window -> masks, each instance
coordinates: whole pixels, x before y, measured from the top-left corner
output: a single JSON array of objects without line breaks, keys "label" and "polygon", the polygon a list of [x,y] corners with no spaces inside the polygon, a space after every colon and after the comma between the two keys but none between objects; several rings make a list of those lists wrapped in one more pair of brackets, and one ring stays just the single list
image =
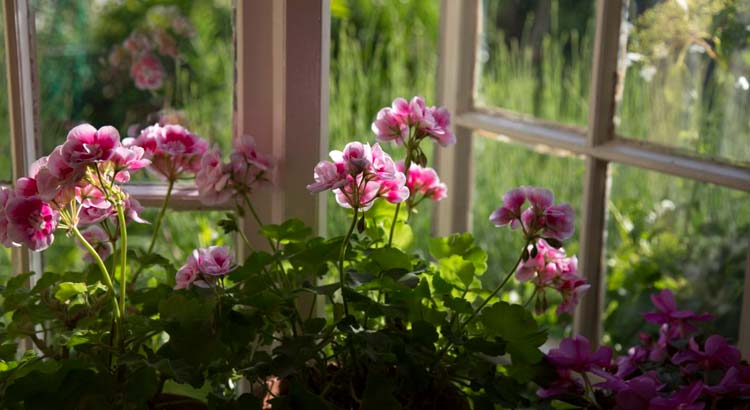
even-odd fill
[{"label": "window", "polygon": [[[617,281],[630,274],[635,261],[616,260],[625,246],[646,246],[632,222],[619,217],[624,207],[641,204],[639,223],[661,219],[661,232],[649,226],[652,241],[679,241],[672,243],[657,243],[665,253],[678,244],[689,244],[683,254],[665,254],[662,259],[673,258],[653,286],[686,287],[697,298],[695,307],[715,310],[725,333],[740,336],[740,346],[750,347],[748,317],[739,317],[750,308],[739,289],[748,289],[747,209],[750,173],[747,151],[747,111],[746,62],[746,2],[741,2],[729,10],[722,1],[687,1],[625,2],[617,0],[579,1],[558,0],[525,2],[467,0],[442,2],[438,97],[453,112],[459,141],[454,151],[437,152],[439,172],[453,190],[452,200],[437,206],[437,234],[465,230],[474,216],[474,233],[488,241],[483,224],[491,207],[500,200],[501,190],[493,186],[494,198],[486,192],[488,166],[481,159],[501,143],[487,140],[486,136],[533,147],[535,154],[504,146],[495,151],[493,170],[504,184],[503,170],[523,177],[522,184],[548,184],[575,206],[580,203],[578,230],[580,267],[593,286],[576,313],[574,329],[595,341],[604,336],[616,342],[627,340],[626,330],[616,332],[612,325],[618,318],[611,310],[630,302],[616,287]],[[721,302],[702,294],[701,276],[713,270],[721,283]],[[684,260],[704,259],[707,269],[696,273],[696,264],[685,265]],[[570,166],[570,154],[560,155],[560,149],[582,159]],[[605,288],[605,270],[613,287]],[[544,174],[553,165],[554,172],[563,177]],[[708,248],[723,255],[704,255]],[[607,260],[616,266],[606,270],[605,249]],[[732,12],[740,19],[722,18]],[[473,204],[465,204],[462,198],[472,198]],[[680,208],[671,216],[671,206]]]},{"label": "window", "polygon": [[[8,48],[8,95],[0,104],[0,126],[5,127],[3,103],[8,102],[12,126],[9,139],[0,140],[0,147],[12,141],[12,148],[0,151],[12,153],[12,161],[0,161],[12,165],[12,175],[0,173],[0,182],[25,175],[31,162],[64,140],[68,129],[80,122],[115,125],[124,139],[130,130],[175,115],[194,132],[227,149],[233,140],[253,136],[261,149],[277,158],[273,187],[257,195],[255,204],[265,222],[272,223],[296,216],[316,228],[323,205],[311,200],[304,186],[318,158],[309,153],[323,151],[327,112],[326,103],[329,19],[328,2],[301,2],[287,6],[274,0],[247,2],[216,0],[204,2],[121,1],[5,0],[2,23],[10,35],[4,41]],[[184,247],[221,243],[217,232],[206,229],[207,221],[220,219],[227,209],[204,207],[195,189],[188,185],[175,187],[162,235],[170,235],[170,226],[191,219],[191,234],[177,239]],[[165,181],[146,177],[125,187],[145,207],[144,216],[155,214],[167,189]],[[43,270],[41,256],[16,247],[11,255],[14,273]],[[66,260],[50,253],[45,262],[74,268],[78,260]],[[155,77],[139,76],[138,64],[146,64],[160,74]],[[246,232],[258,232],[254,222],[246,221]],[[135,228],[134,241],[148,241]],[[290,109],[302,105],[310,110]],[[176,261],[186,255],[174,254]],[[71,241],[60,246],[74,247]],[[128,47],[141,47],[133,53]]]}]

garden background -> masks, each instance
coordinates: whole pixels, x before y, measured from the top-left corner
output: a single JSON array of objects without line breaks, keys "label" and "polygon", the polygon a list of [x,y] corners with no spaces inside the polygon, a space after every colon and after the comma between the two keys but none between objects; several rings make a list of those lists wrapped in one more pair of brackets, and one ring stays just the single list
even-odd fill
[{"label": "garden background", "polygon": [[[124,138],[131,124],[145,124],[150,114],[166,106],[180,109],[190,129],[225,148],[230,147],[232,127],[232,16],[230,0],[198,2],[184,0],[130,1],[34,0],[41,89],[41,133],[44,153],[64,141],[67,130],[79,122],[117,126]],[[638,314],[649,309],[648,295],[656,288],[674,289],[682,307],[715,313],[714,331],[736,341],[744,274],[750,263],[750,194],[622,165],[612,165],[608,213],[605,341],[625,345],[635,341],[643,323]],[[637,28],[623,57],[624,83],[618,95],[617,133],[623,135],[676,146],[689,151],[745,164],[750,162],[749,78],[750,74],[750,39],[738,13],[750,13],[747,1],[713,0],[687,1],[697,9],[695,26],[716,33],[722,45],[701,50],[686,48],[679,58],[650,59],[662,44],[679,44],[681,28],[658,30],[661,21],[681,2],[633,1],[628,21]],[[586,127],[594,12],[594,1],[564,0],[484,0],[483,34],[479,51],[480,71],[476,94],[477,104],[504,108],[541,119]],[[428,103],[435,103],[439,18],[439,0],[332,0],[329,127],[331,149],[338,149],[351,139],[375,141],[369,126],[377,110],[397,96],[423,95]],[[582,159],[562,151],[510,144],[493,135],[477,134],[474,139],[474,194],[472,200],[473,233],[490,255],[488,271],[482,280],[496,283],[513,263],[521,240],[491,226],[486,219],[505,191],[522,184],[550,187],[560,200],[572,203],[580,217],[584,168]],[[135,89],[127,73],[114,69],[109,58],[113,45],[122,43],[134,28],[161,24],[159,14],[173,5],[189,19],[196,33],[182,45],[180,63],[165,66],[172,81],[159,92]],[[214,229],[222,212],[169,212],[158,248],[178,261],[185,260],[184,249],[233,242]],[[81,252],[69,238],[58,236],[58,244],[43,254],[46,265],[59,272],[82,268]],[[6,84],[0,84],[0,181],[10,181],[10,170]],[[415,219],[414,252],[424,252],[430,232],[430,208],[426,205]],[[330,211],[327,226],[330,234],[342,234],[344,213]],[[0,252],[0,284],[10,275],[9,250]],[[505,297],[524,301],[532,289],[518,287]],[[133,232],[133,243],[148,241],[145,230]],[[570,320],[551,314],[540,319],[547,323]],[[157,210],[150,209],[142,215],[152,221]],[[577,252],[577,234],[567,251]]]}]

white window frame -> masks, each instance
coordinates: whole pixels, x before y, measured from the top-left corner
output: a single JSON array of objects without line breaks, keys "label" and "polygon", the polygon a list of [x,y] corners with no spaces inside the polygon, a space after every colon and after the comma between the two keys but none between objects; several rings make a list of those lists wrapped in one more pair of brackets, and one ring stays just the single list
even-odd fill
[{"label": "white window frame", "polygon": [[[608,196],[608,164],[618,163],[750,192],[750,168],[733,165],[717,160],[687,155],[676,149],[620,137],[614,132],[615,94],[618,76],[618,57],[623,0],[596,0],[596,25],[589,104],[588,126],[586,130],[545,121],[530,119],[503,110],[477,107],[472,100],[477,69],[476,49],[481,29],[480,0],[442,0],[438,84],[438,100],[453,113],[453,121],[458,141],[454,149],[437,151],[437,171],[453,191],[452,197],[437,206],[434,234],[442,235],[468,230],[471,226],[471,190],[473,183],[471,153],[473,131],[485,131],[525,144],[562,149],[585,157],[585,170],[579,268],[593,287],[579,305],[574,318],[574,332],[582,334],[598,344],[602,335],[605,272],[604,249],[606,230],[606,200]],[[750,350],[750,249],[745,279],[739,345],[743,352]]]},{"label": "white window frame", "polygon": [[[310,196],[305,187],[311,177],[313,168],[327,147],[327,118],[330,16],[330,0],[236,0],[234,5],[235,25],[235,74],[233,139],[253,135],[260,150],[273,155],[276,163],[272,173],[273,186],[253,193],[254,204],[265,223],[278,223],[288,218],[298,218],[318,232],[322,232],[325,203],[323,196]],[[28,173],[30,164],[40,155],[39,108],[39,88],[33,12],[27,0],[3,0],[9,107],[10,114],[13,180]],[[189,211],[230,209],[226,207],[207,207],[201,203],[196,188],[177,186],[173,191],[169,205],[172,210]],[[124,188],[146,207],[160,207],[167,189],[166,184],[141,184],[131,183]],[[13,274],[31,271],[42,272],[41,256],[24,248],[15,248],[11,256]],[[258,228],[254,221],[244,221],[244,227],[254,245],[261,248],[267,246],[257,235]],[[250,251],[242,244],[240,255],[247,255]]]}]

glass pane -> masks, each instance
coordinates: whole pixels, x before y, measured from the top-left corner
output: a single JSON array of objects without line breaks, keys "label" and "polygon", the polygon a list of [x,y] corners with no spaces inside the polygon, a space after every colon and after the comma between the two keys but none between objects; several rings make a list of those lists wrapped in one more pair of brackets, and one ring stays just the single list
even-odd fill
[{"label": "glass pane", "polygon": [[626,47],[621,49],[621,65],[624,71],[618,99],[617,132],[622,135],[676,147],[698,154],[727,159],[733,162],[750,164],[750,120],[747,114],[750,109],[750,1],[689,0],[685,1],[665,1],[631,2],[625,18],[629,29]]},{"label": "glass pane", "polygon": [[[354,140],[372,143],[376,140],[370,127],[379,109],[390,104],[395,97],[411,98],[416,95],[423,96],[429,105],[435,105],[436,72],[438,49],[439,2],[434,0],[418,0],[414,1],[390,0],[379,1],[363,0],[346,0],[332,3],[329,122],[330,126],[329,149],[341,149],[348,142]],[[429,237],[431,222],[431,207],[424,202],[420,207],[420,213],[411,220],[418,248],[425,249]],[[333,196],[329,194],[327,226],[330,235],[344,234],[349,225],[348,216],[334,201]],[[396,160],[404,157],[403,149],[384,143],[384,147]],[[428,141],[423,144],[429,156],[431,152]]]},{"label": "glass pane", "polygon": [[[506,143],[490,138],[477,135],[474,139],[472,163],[474,167],[474,188],[472,200],[472,229],[479,245],[489,253],[488,269],[483,278],[486,284],[492,287],[497,286],[517,260],[524,243],[520,233],[506,228],[497,228],[488,221],[489,216],[496,208],[502,205],[502,195],[508,190],[525,185],[543,187],[551,190],[554,194],[556,202],[566,202],[571,204],[576,214],[576,231],[573,237],[566,241],[565,248],[569,256],[578,253],[579,230],[581,217],[582,181],[585,171],[584,162],[577,157],[552,155],[535,151],[524,146]],[[568,315],[556,316],[552,308],[539,319],[548,324],[557,324],[549,327],[555,337],[562,337],[572,318]],[[514,301],[523,303],[531,297],[534,288],[528,284],[522,285],[515,281],[510,281],[512,290],[505,295]],[[550,302],[556,302],[555,296],[549,293]]]},{"label": "glass pane", "polygon": [[10,181],[12,177],[11,170],[12,165],[10,151],[10,131],[8,99],[7,91],[6,64],[5,41],[4,36],[5,30],[4,26],[5,22],[4,15],[4,10],[0,6],[0,181]]},{"label": "glass pane", "polygon": [[[169,211],[165,215],[156,243],[154,251],[168,259],[172,264],[178,267],[184,264],[190,252],[195,248],[216,245],[224,245],[232,247],[234,243],[233,237],[222,232],[218,225],[219,220],[226,219],[225,212],[217,211]],[[60,272],[81,270],[88,264],[82,259],[86,252],[77,246],[73,238],[66,238],[62,232],[58,232],[55,236],[55,242],[44,253],[46,270]],[[141,212],[140,216],[152,224],[143,224],[129,223],[128,228],[128,241],[130,249],[140,249],[146,251],[150,243],[155,221],[159,210],[154,208],[149,208]]]},{"label": "glass pane", "polygon": [[547,120],[583,126],[587,123],[589,93],[595,17],[593,0],[482,0],[482,31],[479,39],[478,56],[479,72],[476,80],[475,101],[478,106],[503,108]]},{"label": "glass pane", "polygon": [[743,279],[750,247],[750,194],[622,165],[611,165],[612,180],[609,210],[607,248],[608,270],[606,299],[605,340],[623,346],[628,346],[637,342],[638,332],[648,326],[649,332],[656,332],[656,325],[646,325],[640,314],[654,309],[648,297],[658,289],[673,289],[681,308],[713,314],[717,319],[709,324],[709,329],[736,341],[742,300]]},{"label": "glass pane", "polygon": [[132,136],[142,128],[157,121],[181,123],[197,134],[228,147],[231,142],[232,123],[233,73],[232,0],[189,2],[179,0],[126,2],[114,0],[34,0],[41,89],[41,125],[44,153],[63,142],[69,129],[80,122],[88,122],[96,126],[114,125],[123,137]]}]

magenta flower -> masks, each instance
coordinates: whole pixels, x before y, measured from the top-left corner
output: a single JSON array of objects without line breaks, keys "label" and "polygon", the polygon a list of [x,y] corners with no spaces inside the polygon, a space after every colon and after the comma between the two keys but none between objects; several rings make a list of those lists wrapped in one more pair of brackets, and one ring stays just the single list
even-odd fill
[{"label": "magenta flower", "polygon": [[136,88],[143,90],[157,90],[161,88],[163,84],[163,80],[166,74],[159,59],[152,54],[146,52],[135,58],[131,66],[130,71],[131,77],[134,81]]},{"label": "magenta flower", "polygon": [[250,193],[256,185],[264,183],[268,181],[269,171],[272,166],[271,158],[258,152],[253,138],[249,136],[245,136],[242,140],[234,142],[234,150],[230,156],[230,161],[229,165],[232,175],[232,186],[235,192],[240,193]]},{"label": "magenta flower", "polygon": [[574,338],[566,338],[561,341],[559,348],[550,350],[548,357],[549,361],[558,369],[571,370],[580,373],[591,371],[592,369],[606,367],[610,365],[612,353],[611,349],[605,346],[599,348],[596,352],[592,352],[588,339],[582,336],[577,336]]},{"label": "magenta flower", "polygon": [[203,281],[199,280],[199,276],[198,261],[200,257],[199,254],[199,250],[195,249],[189,256],[186,262],[186,264],[179,268],[176,274],[176,285],[174,289],[189,289],[194,284],[200,287],[207,287],[207,284]]},{"label": "magenta flower", "polygon": [[114,150],[110,160],[114,167],[116,173],[139,170],[150,165],[151,161],[143,158],[145,153],[143,148],[136,146],[127,147],[119,146]]},{"label": "magenta flower", "polygon": [[426,131],[431,138],[435,139],[438,144],[445,147],[456,143],[456,136],[450,129],[450,114],[448,110],[443,107],[431,107],[430,110],[434,122]]},{"label": "magenta flower", "polygon": [[[728,344],[722,336],[718,335],[712,335],[705,340],[703,352],[693,337],[689,340],[688,349],[680,351],[673,356],[672,362],[677,365],[688,365],[688,370],[692,371],[701,368],[709,370],[712,369],[725,369],[739,364],[741,359],[741,354],[737,348]],[[694,363],[694,366],[689,365]]]},{"label": "magenta flower", "polygon": [[720,382],[714,386],[706,387],[705,390],[711,395],[715,397],[737,395],[750,396],[750,367],[746,366],[735,366],[727,370]]},{"label": "magenta flower", "polygon": [[[94,249],[102,260],[104,260],[112,254],[112,245],[106,232],[101,227],[94,225],[85,229],[81,233],[84,238]],[[93,256],[87,252],[86,252],[83,259],[88,262],[93,262],[94,260]],[[86,250],[82,243],[76,240],[76,244],[82,249]]]},{"label": "magenta flower", "polygon": [[45,202],[35,197],[26,197],[14,196],[7,200],[5,208],[5,213],[7,220],[7,235],[11,242],[16,244],[23,245],[34,251],[40,251],[45,249],[54,242],[54,237],[53,233],[57,226],[59,218],[58,212],[53,209]]},{"label": "magenta flower", "polygon": [[[521,228],[528,239],[539,237],[548,238],[562,241],[572,236],[574,232],[574,213],[572,208],[569,204],[563,203],[555,205],[553,193],[547,189],[524,186],[506,192],[503,196],[503,205],[491,214],[489,220],[498,227],[508,225],[513,229]],[[528,198],[530,205],[526,210],[521,209]]]},{"label": "magenta flower", "polygon": [[63,193],[64,198],[57,202],[64,203],[71,196],[74,185],[85,175],[85,169],[82,167],[73,168],[67,164],[63,157],[63,146],[57,146],[49,156],[40,158],[36,163],[37,165],[36,170],[32,169],[32,177],[36,179],[39,198],[48,201],[58,198]]},{"label": "magenta flower", "polygon": [[120,144],[120,137],[118,131],[113,127],[107,126],[97,129],[89,124],[82,124],[75,127],[69,132],[66,140],[61,149],[62,160],[71,168],[79,168],[91,164],[108,160],[111,156],[114,150]]},{"label": "magenta flower", "polygon": [[626,382],[625,387],[616,393],[616,402],[618,410],[644,410],[649,408],[650,401],[657,396],[660,386],[658,380],[655,380],[655,376],[649,375],[642,375]]},{"label": "magenta flower", "polygon": [[[407,174],[406,186],[409,188],[410,196],[415,202],[419,202],[418,197],[427,198],[433,201],[439,201],[447,197],[447,186],[441,182],[437,173],[433,168],[427,167],[422,167],[416,164],[411,164],[409,171]],[[399,162],[397,165],[399,171],[404,172],[404,162]]]},{"label": "magenta flower", "polygon": [[580,395],[584,394],[584,386],[577,380],[573,376],[572,371],[558,368],[556,370],[558,378],[545,388],[538,389],[536,393],[539,398],[549,398],[566,394]]},{"label": "magenta flower", "polygon": [[670,290],[664,289],[658,293],[650,295],[651,300],[658,311],[643,314],[644,319],[649,322],[659,324],[668,324],[678,330],[680,337],[684,338],[691,333],[695,332],[697,329],[691,322],[705,321],[713,319],[710,314],[697,314],[689,310],[678,310],[676,304],[674,296]]},{"label": "magenta flower", "polygon": [[704,387],[702,382],[696,381],[678,392],[667,398],[661,397],[656,397],[651,400],[648,410],[701,410],[705,407],[705,403],[701,402],[696,403]]}]

